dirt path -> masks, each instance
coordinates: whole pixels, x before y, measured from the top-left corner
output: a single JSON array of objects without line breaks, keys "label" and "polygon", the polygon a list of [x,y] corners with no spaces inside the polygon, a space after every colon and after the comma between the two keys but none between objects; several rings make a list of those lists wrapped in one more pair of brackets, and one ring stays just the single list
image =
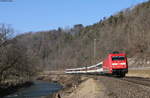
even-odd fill
[{"label": "dirt path", "polygon": [[98,84],[98,81],[92,78],[90,78],[80,84],[78,87],[74,87],[73,89],[75,90],[73,92],[69,94],[65,94],[65,95],[61,97],[63,98],[107,98],[104,93],[105,89],[99,82]]}]

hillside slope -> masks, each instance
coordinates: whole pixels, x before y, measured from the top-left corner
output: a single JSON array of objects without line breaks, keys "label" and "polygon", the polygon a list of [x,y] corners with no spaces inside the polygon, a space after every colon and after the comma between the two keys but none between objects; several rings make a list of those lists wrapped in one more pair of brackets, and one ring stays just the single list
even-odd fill
[{"label": "hillside slope", "polygon": [[148,1],[131,8],[126,9],[118,13],[107,18],[105,18],[94,24],[89,26],[84,27],[82,24],[75,25],[73,28],[67,29],[58,28],[58,30],[44,31],[33,33],[32,32],[22,35],[17,36],[16,39],[27,48],[29,54],[33,56],[40,62],[38,66],[42,66],[42,68],[51,69],[59,69],[72,67],[83,66],[93,64],[95,63],[94,58],[94,39],[96,39],[96,62],[98,62],[105,57],[108,53],[116,50],[119,51],[124,52],[128,54],[128,57],[135,57],[137,58],[149,60],[150,58],[149,53],[150,55],[150,29],[149,31],[150,25],[150,1]]}]

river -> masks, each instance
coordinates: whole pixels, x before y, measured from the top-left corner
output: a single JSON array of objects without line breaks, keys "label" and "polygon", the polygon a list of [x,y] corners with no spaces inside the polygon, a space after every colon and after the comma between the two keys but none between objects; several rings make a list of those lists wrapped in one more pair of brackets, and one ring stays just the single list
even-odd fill
[{"label": "river", "polygon": [[60,84],[56,83],[52,83],[40,81],[35,81],[34,84],[35,85],[33,85],[28,88],[21,89],[17,92],[11,95],[4,97],[5,98],[40,98],[44,96],[47,96],[51,94],[60,90],[61,88],[62,90],[62,86]]}]

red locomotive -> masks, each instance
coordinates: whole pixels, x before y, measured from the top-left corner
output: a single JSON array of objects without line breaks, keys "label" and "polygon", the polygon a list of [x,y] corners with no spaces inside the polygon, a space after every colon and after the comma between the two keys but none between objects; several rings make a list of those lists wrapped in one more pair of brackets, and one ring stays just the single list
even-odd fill
[{"label": "red locomotive", "polygon": [[102,68],[103,66],[103,73],[106,73],[114,75],[118,75],[122,77],[126,76],[125,75],[128,71],[128,66],[126,54],[122,53],[117,53],[119,52],[115,53],[112,53],[108,54],[107,58],[105,60],[104,58],[103,64]]},{"label": "red locomotive", "polygon": [[65,73],[70,74],[88,74],[86,73],[92,74],[96,74],[94,73],[101,74],[106,74],[117,75],[122,77],[126,76],[125,75],[128,71],[128,66],[126,54],[117,52],[112,53],[108,54],[107,58],[105,59],[103,60],[105,61],[100,62],[97,64],[89,66],[83,67],[78,68],[66,69]]}]

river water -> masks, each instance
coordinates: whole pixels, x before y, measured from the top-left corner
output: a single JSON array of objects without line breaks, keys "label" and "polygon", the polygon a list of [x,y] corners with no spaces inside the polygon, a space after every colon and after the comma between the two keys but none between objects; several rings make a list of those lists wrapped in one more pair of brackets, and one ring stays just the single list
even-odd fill
[{"label": "river water", "polygon": [[62,90],[62,86],[60,84],[56,83],[52,83],[40,81],[36,81],[35,80],[34,85],[30,86],[32,87],[21,89],[17,92],[11,95],[4,97],[5,98],[40,98],[44,96],[47,96],[51,94],[60,90],[61,88]]}]

